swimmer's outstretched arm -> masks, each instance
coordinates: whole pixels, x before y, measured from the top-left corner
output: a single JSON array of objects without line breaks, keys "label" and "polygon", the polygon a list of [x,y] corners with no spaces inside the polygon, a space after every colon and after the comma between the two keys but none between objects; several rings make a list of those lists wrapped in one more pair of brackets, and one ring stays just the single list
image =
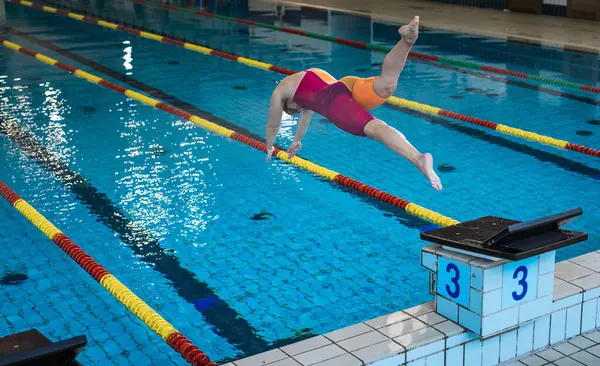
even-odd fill
[{"label": "swimmer's outstretched arm", "polygon": [[266,162],[269,162],[273,153],[274,149],[274,143],[280,127],[283,110],[283,100],[278,86],[273,92],[271,97],[270,104],[270,108],[267,126],[266,129],[266,145],[267,151]]},{"label": "swimmer's outstretched arm", "polygon": [[295,156],[302,146],[301,142],[307,130],[314,112],[310,110],[302,110],[302,114],[299,120],[298,125],[296,131],[294,140],[287,150],[288,156],[290,159]]}]

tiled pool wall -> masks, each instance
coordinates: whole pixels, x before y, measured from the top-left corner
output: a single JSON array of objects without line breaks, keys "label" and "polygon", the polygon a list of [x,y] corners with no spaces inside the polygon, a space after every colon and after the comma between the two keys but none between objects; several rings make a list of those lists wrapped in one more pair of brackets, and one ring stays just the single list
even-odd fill
[{"label": "tiled pool wall", "polygon": [[[468,281],[469,301],[454,305],[436,291],[436,300],[408,309],[373,319],[300,342],[227,364],[227,366],[253,366],[258,365],[281,366],[315,365],[322,366],[370,365],[385,366],[426,366],[449,365],[479,366],[494,365],[530,354],[595,329],[600,325],[598,302],[600,298],[600,252],[593,252],[565,261],[554,264],[554,251],[516,262],[492,262],[462,254],[451,253],[437,245],[423,248],[422,265],[434,272],[439,261],[449,259],[455,262],[469,263],[471,271]],[[502,298],[500,290],[506,275],[514,273],[514,266],[524,264],[535,269],[536,281],[528,284],[531,295],[521,299],[518,303]],[[515,287],[517,294],[524,293]],[[476,333],[487,335],[481,338]]]}]

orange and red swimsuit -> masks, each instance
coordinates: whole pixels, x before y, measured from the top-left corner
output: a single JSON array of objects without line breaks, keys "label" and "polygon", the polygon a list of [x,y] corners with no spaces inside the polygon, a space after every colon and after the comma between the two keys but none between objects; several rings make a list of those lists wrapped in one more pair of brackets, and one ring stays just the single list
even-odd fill
[{"label": "orange and red swimsuit", "polygon": [[294,96],[294,102],[301,108],[311,110],[322,115],[330,120],[339,128],[349,133],[360,136],[365,136],[364,128],[368,122],[375,118],[367,111],[379,106],[384,103],[385,99],[378,96],[373,89],[374,77],[365,79],[351,76],[344,77],[339,81],[325,71],[318,69],[308,69],[298,87]]}]

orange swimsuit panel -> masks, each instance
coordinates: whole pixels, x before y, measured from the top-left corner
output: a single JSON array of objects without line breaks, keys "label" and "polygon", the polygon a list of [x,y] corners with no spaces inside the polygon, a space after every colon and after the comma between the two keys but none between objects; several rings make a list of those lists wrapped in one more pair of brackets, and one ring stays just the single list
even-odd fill
[{"label": "orange swimsuit panel", "polygon": [[315,68],[307,69],[317,75],[321,80],[330,85],[338,81],[338,80],[327,72],[323,70]]},{"label": "orange swimsuit panel", "polygon": [[[373,86],[376,77],[365,78],[361,78],[353,76],[346,76],[339,80],[340,81],[345,84],[352,93],[352,97],[362,106],[367,110],[371,110],[382,105],[387,99],[379,96],[375,93]],[[332,84],[338,81],[338,80],[324,70],[314,68],[309,70],[316,74],[319,78],[328,84]]]}]

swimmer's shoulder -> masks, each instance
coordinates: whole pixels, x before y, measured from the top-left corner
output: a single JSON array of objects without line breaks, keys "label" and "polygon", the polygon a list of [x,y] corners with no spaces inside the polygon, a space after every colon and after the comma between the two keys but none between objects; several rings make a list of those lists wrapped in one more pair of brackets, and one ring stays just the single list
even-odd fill
[{"label": "swimmer's shoulder", "polygon": [[305,70],[301,72],[295,73],[287,76],[281,80],[275,89],[276,92],[280,94],[285,100],[296,93],[295,92],[303,78],[306,73]]},{"label": "swimmer's shoulder", "polygon": [[302,71],[287,76],[282,80],[282,84],[284,82],[288,84],[299,84],[306,73],[306,71]]}]

